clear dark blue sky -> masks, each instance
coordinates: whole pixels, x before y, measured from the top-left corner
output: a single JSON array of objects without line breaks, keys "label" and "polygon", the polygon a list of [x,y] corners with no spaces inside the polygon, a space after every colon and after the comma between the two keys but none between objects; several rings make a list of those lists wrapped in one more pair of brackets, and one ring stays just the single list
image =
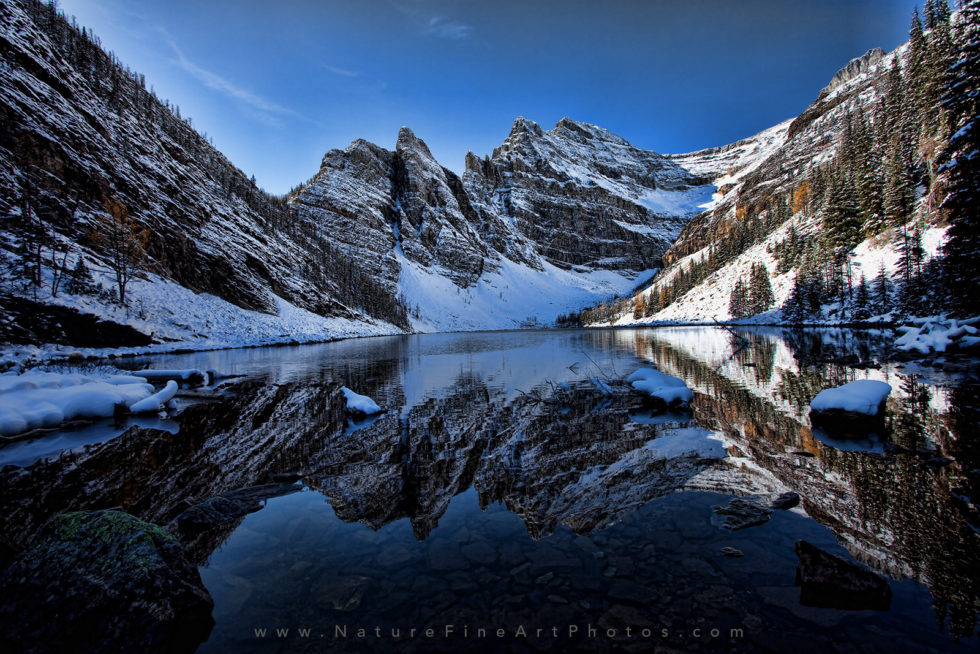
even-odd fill
[{"label": "clear dark blue sky", "polygon": [[753,134],[801,112],[840,67],[874,46],[889,51],[906,40],[914,0],[570,0],[276,0],[60,0],[59,7],[93,30],[128,66],[144,74],[159,96],[178,104],[230,159],[270,192],[282,193],[313,175],[327,149],[345,147],[356,137],[393,149],[399,126],[410,125],[444,166],[460,172],[466,150],[487,154],[505,138],[515,117],[521,114],[549,129],[563,116],[601,125],[641,147],[671,154],[724,144]]}]

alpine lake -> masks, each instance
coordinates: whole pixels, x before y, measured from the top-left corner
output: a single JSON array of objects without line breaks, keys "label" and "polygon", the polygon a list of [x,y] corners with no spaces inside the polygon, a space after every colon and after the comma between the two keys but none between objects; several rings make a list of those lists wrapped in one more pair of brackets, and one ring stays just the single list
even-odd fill
[{"label": "alpine lake", "polygon": [[[198,652],[437,651],[544,651],[977,652],[980,597],[980,365],[943,357],[927,362],[894,359],[890,331],[673,328],[521,331],[381,337],[312,345],[216,351],[115,360],[119,368],[214,369],[223,375],[212,386],[182,391],[172,416],[129,424],[104,421],[0,448],[4,534],[21,542],[57,512],[117,506],[172,531],[180,514],[213,496],[250,497],[256,510],[203,525],[180,539],[214,601],[213,626]],[[884,418],[876,429],[812,426],[808,403],[820,390],[857,379],[879,379],[893,386]],[[683,379],[695,394],[688,408],[665,410],[625,382],[627,375],[646,366]],[[341,385],[373,398],[385,412],[359,421],[347,414]],[[811,589],[799,540],[810,544],[832,563]]]}]

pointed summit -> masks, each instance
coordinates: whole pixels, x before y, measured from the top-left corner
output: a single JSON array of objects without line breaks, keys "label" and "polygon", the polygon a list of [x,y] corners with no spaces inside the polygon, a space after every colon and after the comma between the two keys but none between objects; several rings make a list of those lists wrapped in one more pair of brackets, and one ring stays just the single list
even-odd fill
[{"label": "pointed summit", "polygon": [[520,116],[515,119],[510,132],[509,137],[511,137],[526,133],[541,137],[544,133],[541,127],[535,122],[527,119],[522,116]]},{"label": "pointed summit", "polygon": [[425,142],[417,137],[409,127],[403,126],[399,131],[396,146],[396,152],[402,153],[407,152],[414,152],[422,154],[428,158],[433,160],[433,157]]}]

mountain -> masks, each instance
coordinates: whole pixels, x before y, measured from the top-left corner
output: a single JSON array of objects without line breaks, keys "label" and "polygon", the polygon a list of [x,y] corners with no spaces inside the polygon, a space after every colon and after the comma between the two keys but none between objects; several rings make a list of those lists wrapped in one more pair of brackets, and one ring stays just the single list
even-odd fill
[{"label": "mountain", "polygon": [[678,238],[663,256],[664,266],[656,278],[625,299],[592,308],[581,315],[584,323],[625,325],[658,322],[710,322],[732,320],[767,323],[890,321],[902,315],[929,315],[945,307],[939,288],[939,261],[950,218],[939,209],[945,190],[939,163],[946,126],[937,110],[938,92],[927,78],[945,72],[953,41],[943,23],[924,35],[920,53],[909,43],[886,55],[877,47],[844,66],[801,114],[738,144],[669,158],[690,172],[707,175],[719,192],[709,209],[687,223]]},{"label": "mountain", "polygon": [[[230,344],[316,339],[407,330],[502,328],[551,323],[558,315],[630,289],[660,266],[660,257],[714,191],[703,172],[693,173],[672,158],[637,148],[602,128],[565,118],[550,132],[521,117],[503,144],[483,159],[469,153],[462,178],[437,163],[423,141],[406,128],[399,132],[394,152],[362,140],[327,154],[313,179],[283,199],[263,192],[180,116],[179,108],[156,98],[142,77],[102,50],[96,37],[35,0],[16,0],[2,5],[0,97],[0,210],[4,214],[2,258],[13,281],[0,299],[6,316],[0,334],[7,342],[51,342],[78,345],[96,345],[64,330],[53,304],[127,325],[158,342]],[[119,285],[106,234],[120,231],[108,203],[122,207],[125,242],[139,240],[131,285]],[[89,293],[74,292],[67,279],[80,261],[93,277]],[[113,305],[114,296],[126,292],[127,307]]]},{"label": "mountain", "polygon": [[600,298],[627,290],[660,264],[660,258],[701,204],[710,200],[714,188],[670,158],[637,148],[604,129],[565,118],[547,133],[535,123],[520,116],[503,144],[482,159],[469,152],[462,178],[437,163],[424,143],[407,128],[400,129],[394,152],[359,139],[344,150],[328,151],[316,176],[287,197],[299,220],[317,231],[333,235],[342,248],[413,309],[415,327],[424,329],[501,328],[554,320],[556,316]]},{"label": "mountain", "polygon": [[[758,314],[761,321],[784,320],[780,307],[804,304],[809,320],[842,320],[854,315],[859,279],[904,274],[899,290],[883,296],[909,312],[929,258],[942,242],[935,147],[926,148],[940,121],[924,99],[929,66],[898,73],[901,58],[922,58],[941,71],[944,22],[924,36],[917,55],[911,43],[887,55],[876,49],[849,63],[799,116],[731,145],[676,156],[641,149],[601,127],[565,118],[549,131],[520,116],[507,137],[490,155],[467,154],[462,177],[442,166],[410,128],[400,129],[393,151],[363,140],[325,154],[317,174],[283,198],[269,195],[224,157],[171,105],[147,90],[145,80],[102,50],[96,37],[37,0],[14,0],[0,4],[0,215],[0,259],[8,281],[0,291],[0,342],[84,346],[155,342],[157,349],[272,343],[411,331],[494,329],[547,325],[602,300],[603,304],[580,315],[585,322],[711,321]],[[770,285],[772,298],[743,303],[739,279]],[[900,249],[925,252],[917,261],[899,260]],[[89,320],[83,334],[64,326]]]},{"label": "mountain", "polygon": [[[102,51],[95,37],[74,27],[46,5],[26,0],[0,4],[0,125],[0,200],[4,259],[11,277],[25,278],[25,283],[12,285],[41,302],[30,310],[34,319],[44,315],[43,303],[66,304],[88,313],[100,313],[164,340],[192,340],[208,329],[207,321],[231,324],[235,329],[260,331],[269,322],[264,339],[308,324],[313,332],[355,333],[388,332],[407,326],[405,315],[364,275],[357,276],[358,285],[344,285],[341,271],[354,268],[332,245],[293,224],[286,203],[261,191],[170,106],[145,89],[145,80]],[[53,297],[52,278],[63,256],[67,268],[82,259],[108,290],[113,276],[112,255],[104,237],[111,228],[106,201],[119,201],[142,232],[140,271],[130,305],[136,314],[158,314],[145,320],[86,295]],[[9,325],[39,322],[15,313],[16,320],[7,322],[7,340],[26,335],[28,341],[57,341],[59,333],[17,334]],[[3,313],[14,313],[8,300]]]}]

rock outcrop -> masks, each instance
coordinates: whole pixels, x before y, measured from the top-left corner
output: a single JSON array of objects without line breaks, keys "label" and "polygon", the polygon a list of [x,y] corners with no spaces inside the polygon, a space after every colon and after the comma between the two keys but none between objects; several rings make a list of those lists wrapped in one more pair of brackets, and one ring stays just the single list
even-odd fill
[{"label": "rock outcrop", "polygon": [[872,67],[876,65],[884,58],[885,54],[881,49],[876,47],[870,50],[863,55],[853,59],[843,68],[834,75],[828,85],[820,94],[828,93],[844,83],[849,81],[862,74],[869,72]]},{"label": "rock outcrop", "polygon": [[26,550],[20,553],[0,577],[3,598],[0,603],[0,642],[5,652],[80,652],[103,651],[153,652],[191,652],[206,639],[213,625],[211,614],[213,603],[195,566],[188,561],[179,542],[165,530],[118,510],[64,513],[48,522]]}]

